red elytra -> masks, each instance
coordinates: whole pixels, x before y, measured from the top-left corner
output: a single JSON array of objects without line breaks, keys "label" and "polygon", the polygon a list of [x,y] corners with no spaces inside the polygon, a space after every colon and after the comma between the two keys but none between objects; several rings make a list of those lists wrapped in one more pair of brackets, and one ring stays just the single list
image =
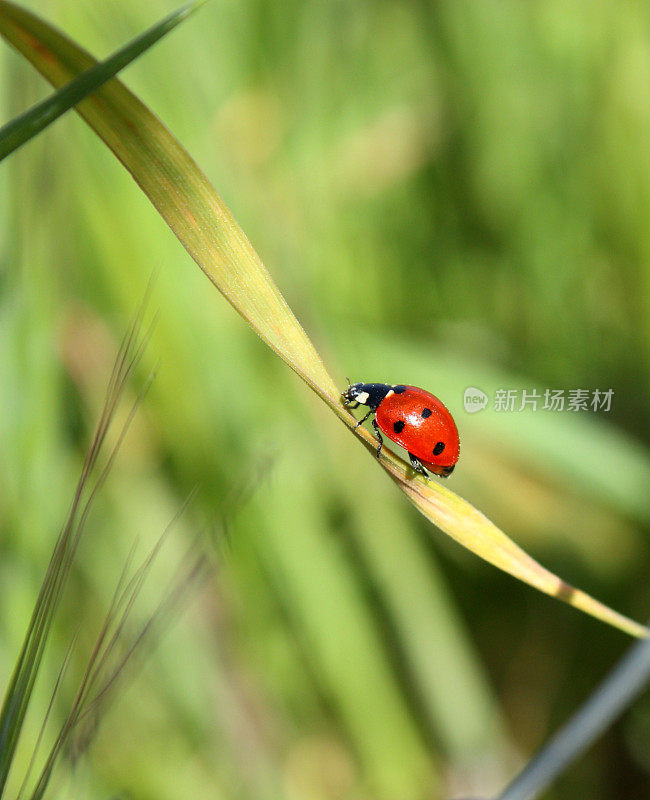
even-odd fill
[{"label": "red elytra", "polygon": [[460,445],[458,431],[452,415],[438,398],[424,389],[409,385],[398,385],[359,383],[350,386],[342,395],[346,405],[356,408],[360,404],[368,406],[370,411],[357,423],[357,427],[374,412],[373,425],[379,441],[378,456],[383,444],[382,433],[408,451],[414,469],[427,476],[426,469],[442,477],[447,477],[453,470],[459,456]]}]

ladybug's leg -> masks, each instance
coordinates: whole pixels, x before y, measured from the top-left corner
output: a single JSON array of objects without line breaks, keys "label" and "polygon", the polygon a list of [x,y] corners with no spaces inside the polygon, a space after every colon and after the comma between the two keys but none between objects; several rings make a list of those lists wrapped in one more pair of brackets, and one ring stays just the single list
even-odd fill
[{"label": "ladybug's leg", "polygon": [[362,419],[358,420],[354,428],[354,430],[355,430],[368,419],[373,412],[371,408],[367,413]]},{"label": "ladybug's leg", "polygon": [[348,408],[352,409],[356,409],[361,404],[357,401],[349,401],[345,402],[345,404]]},{"label": "ladybug's leg", "polygon": [[429,476],[427,472],[422,464],[418,458],[409,452],[410,460],[414,470],[428,478]]},{"label": "ladybug's leg", "polygon": [[376,421],[376,419],[372,419],[372,424],[376,434],[379,444],[376,454],[377,458],[379,458],[382,449],[383,443],[383,438],[381,434],[380,430]]}]

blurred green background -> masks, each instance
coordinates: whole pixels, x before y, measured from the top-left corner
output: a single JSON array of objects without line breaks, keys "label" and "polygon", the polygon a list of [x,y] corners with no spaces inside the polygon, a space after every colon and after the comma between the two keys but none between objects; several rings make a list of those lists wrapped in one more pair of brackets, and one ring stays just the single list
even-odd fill
[{"label": "blurred green background", "polygon": [[[135,537],[149,548],[194,486],[200,488],[171,548],[198,533],[218,541],[218,570],[105,721],[87,761],[58,771],[69,796],[313,800],[408,800],[491,795],[496,792],[588,695],[629,643],[623,635],[514,581],[458,548],[423,520],[305,386],[262,344],[201,274],[116,160],[78,118],[70,114],[1,165],[0,182],[0,683],[6,683],[56,535],[65,516],[119,341],[155,270],[151,308],[158,318],[141,373],[159,365],[156,379],[91,520],[28,726],[33,737],[69,639],[80,626],[92,636]],[[447,485],[477,506],[546,567],[640,621],[648,616],[650,277],[650,8],[634,3],[489,1],[393,2],[214,0],[121,75],[189,150],[230,206],[343,389],[346,378],[420,384],[440,396],[454,413],[462,436],[461,461]],[[548,798],[636,798],[650,796],[650,704],[644,699],[549,791]],[[175,7],[168,2],[26,2],[101,58]],[[611,412],[467,412],[462,393],[471,386],[485,390],[614,389]],[[0,49],[0,118],[7,121],[50,90],[5,44]],[[55,713],[74,690],[74,669]]]}]

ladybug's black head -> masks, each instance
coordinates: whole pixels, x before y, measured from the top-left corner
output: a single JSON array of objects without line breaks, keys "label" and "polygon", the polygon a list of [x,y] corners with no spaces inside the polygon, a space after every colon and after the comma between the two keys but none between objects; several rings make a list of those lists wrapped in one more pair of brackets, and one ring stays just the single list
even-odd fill
[{"label": "ladybug's black head", "polygon": [[386,384],[372,383],[356,383],[349,386],[347,390],[341,394],[346,405],[354,403],[369,406],[373,411],[377,409],[381,402],[392,387]]},{"label": "ladybug's black head", "polygon": [[356,383],[349,386],[347,390],[342,393],[342,396],[346,404],[353,402],[360,402],[358,399],[359,395],[363,396],[363,383]]}]

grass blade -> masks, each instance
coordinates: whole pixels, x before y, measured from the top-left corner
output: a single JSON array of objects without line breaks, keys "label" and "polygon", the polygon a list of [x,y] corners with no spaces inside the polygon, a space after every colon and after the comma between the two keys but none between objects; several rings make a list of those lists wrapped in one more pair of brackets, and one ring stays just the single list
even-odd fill
[{"label": "grass blade", "polygon": [[[86,666],[84,674],[69,712],[60,728],[33,790],[30,795],[31,800],[40,800],[44,796],[57,763],[65,747],[71,744],[70,759],[74,764],[87,749],[99,728],[100,722],[116,692],[133,673],[129,668],[137,666],[156,645],[164,631],[190,595],[190,591],[198,587],[207,574],[207,558],[190,550],[178,568],[166,593],[156,608],[137,633],[131,636],[127,635],[127,626],[134,606],[149,572],[174,523],[182,512],[182,508],[147,557],[129,580],[125,584],[128,562],[116,589],[115,595]],[[77,732],[76,740],[71,743],[71,737]]]},{"label": "grass blade", "polygon": [[533,586],[546,594],[553,596],[635,637],[646,638],[649,634],[648,628],[624,616],[582,591],[565,582],[534,560],[486,517],[462,498],[442,486],[409,477],[410,469],[401,463],[393,463],[393,459],[387,459],[381,464],[392,478],[404,491],[421,513],[463,546],[482,556],[486,561]]},{"label": "grass blade", "polygon": [[142,54],[172,30],[198,7],[199,3],[184,6],[171,14],[118,50],[106,60],[97,63],[89,69],[76,77],[52,95],[9,122],[0,129],[0,161],[35,136]]},{"label": "grass blade", "polygon": [[38,736],[34,745],[31,757],[22,783],[17,796],[15,800],[22,800],[36,760],[47,726],[57,694],[64,676],[67,671],[74,647],[76,639],[76,634],[69,646],[58,675],[50,699]]},{"label": "grass blade", "polygon": [[607,729],[644,688],[650,678],[650,643],[644,641],[635,644],[582,707],[555,735],[551,740],[529,763],[500,796],[497,800],[532,800],[537,797],[577,758]]},{"label": "grass blade", "polygon": [[101,415],[85,459],[68,516],[55,545],[34,609],[28,629],[0,710],[0,798],[4,792],[25,717],[55,614],[61,598],[88,515],[98,491],[106,478],[132,419],[135,409],[129,415],[103,468],[92,487],[88,490],[88,484],[101,452],[116,408],[127,382],[141,354],[144,344],[138,341],[142,308],[120,346],[109,382]]},{"label": "grass blade", "polygon": [[[269,346],[294,369],[352,431],[356,421],[342,405],[339,390],[310,341],[234,218],[195,162],[174,137],[136,96],[115,78],[78,105],[76,109],[125,166],[202,270]],[[627,618],[559,579],[532,559],[475,508],[442,486],[415,476],[410,465],[385,449],[380,463],[420,512],[450,536],[485,560],[525,582],[633,636],[646,637],[649,629]],[[6,2],[0,2],[0,33],[55,86],[60,86],[97,63],[87,52],[37,17]],[[355,432],[372,454],[377,446],[369,433],[361,427]]]},{"label": "grass blade", "polygon": [[[283,358],[321,395],[324,391],[332,403],[338,403],[337,389],[310,341],[294,316],[251,245],[223,202],[191,157],[155,116],[116,79],[79,103],[76,109],[101,137],[130,172],[192,257],[211,280],[265,341]],[[68,38],[32,14],[8,2],[0,2],[0,32],[14,47],[31,61],[54,86],[61,86],[96,64],[96,60]]]}]

